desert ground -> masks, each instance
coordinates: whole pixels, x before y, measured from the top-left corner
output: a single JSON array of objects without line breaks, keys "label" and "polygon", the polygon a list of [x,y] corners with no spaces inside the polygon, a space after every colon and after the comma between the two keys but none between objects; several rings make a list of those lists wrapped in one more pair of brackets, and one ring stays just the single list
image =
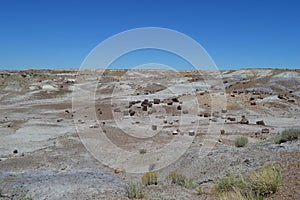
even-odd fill
[{"label": "desert ground", "polygon": [[[132,182],[138,182],[146,171],[155,171],[158,175],[157,184],[145,187],[144,199],[218,199],[213,190],[220,179],[230,174],[250,174],[269,164],[279,164],[282,169],[282,182],[277,192],[264,198],[269,199],[300,199],[300,139],[277,144],[274,140],[283,131],[291,128],[300,130],[300,69],[249,69],[218,71],[129,70],[43,70],[29,69],[20,71],[0,70],[0,191],[0,199],[25,199],[25,196],[34,199],[87,199],[128,199],[125,188]],[[172,172],[185,175],[204,190],[200,196],[195,189],[189,189],[166,181],[166,176]],[[240,136],[248,137],[248,145],[236,148],[235,141]],[[117,152],[127,152],[122,155]]]}]

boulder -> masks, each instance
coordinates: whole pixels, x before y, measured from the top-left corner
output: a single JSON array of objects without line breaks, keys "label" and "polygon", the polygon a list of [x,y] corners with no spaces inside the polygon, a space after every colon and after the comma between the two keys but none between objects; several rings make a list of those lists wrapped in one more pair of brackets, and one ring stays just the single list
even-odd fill
[{"label": "boulder", "polygon": [[188,114],[190,112],[187,110],[183,110],[183,114]]},{"label": "boulder", "polygon": [[244,118],[242,118],[239,123],[242,124],[249,124],[249,123],[248,119]]},{"label": "boulder", "polygon": [[153,100],[154,105],[155,104],[159,104],[160,103],[160,99],[156,98]]},{"label": "boulder", "polygon": [[154,130],[152,131],[157,130],[157,125],[152,125],[152,130]]},{"label": "boulder", "polygon": [[223,136],[225,134],[225,130],[220,130],[220,132]]},{"label": "boulder", "polygon": [[143,106],[142,110],[145,111],[147,111],[147,107],[148,109],[147,105],[143,105]]},{"label": "boulder", "polygon": [[222,109],[221,112],[223,113],[227,113],[227,109]]},{"label": "boulder", "polygon": [[265,125],[264,121],[262,120],[258,121],[256,121],[256,124],[259,125]]},{"label": "boulder", "polygon": [[215,117],[210,120],[213,122],[217,122],[217,117],[216,119]]},{"label": "boulder", "polygon": [[120,108],[116,108],[115,107],[114,112],[121,112],[121,109]]},{"label": "boulder", "polygon": [[148,106],[149,101],[147,100],[149,99],[145,99],[143,100],[145,101],[141,102],[141,106]]},{"label": "boulder", "polygon": [[173,101],[171,100],[166,100],[167,105],[172,105],[173,103]]},{"label": "boulder", "polygon": [[263,128],[265,129],[262,129],[261,133],[269,133],[270,132],[268,128]]},{"label": "boulder", "polygon": [[195,135],[195,131],[193,130],[189,130],[189,136],[194,136]]},{"label": "boulder", "polygon": [[226,118],[230,121],[236,121],[236,118],[232,117],[231,117]]},{"label": "boulder", "polygon": [[173,97],[172,100],[174,102],[179,102],[178,97]]},{"label": "boulder", "polygon": [[177,110],[182,110],[182,108],[179,104],[177,107]]},{"label": "boulder", "polygon": [[135,111],[133,110],[129,110],[130,117],[131,115],[132,117],[135,113]]},{"label": "boulder", "polygon": [[125,171],[124,168],[120,167],[116,167],[118,168],[114,169],[114,171],[116,174],[123,173]]}]

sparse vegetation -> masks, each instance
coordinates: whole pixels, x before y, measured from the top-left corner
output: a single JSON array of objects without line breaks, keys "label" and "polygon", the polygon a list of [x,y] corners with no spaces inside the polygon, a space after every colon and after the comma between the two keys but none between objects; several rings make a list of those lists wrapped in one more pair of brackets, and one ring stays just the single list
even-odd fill
[{"label": "sparse vegetation", "polygon": [[288,141],[290,141],[297,140],[300,136],[300,130],[298,129],[286,129],[288,130],[284,130],[275,140],[275,143],[278,144],[284,143]]},{"label": "sparse vegetation", "polygon": [[215,189],[217,193],[230,192],[238,190],[238,191],[245,192],[247,187],[247,185],[242,175],[236,176],[232,175],[228,175],[230,176],[225,177],[220,180],[218,184],[215,185]]},{"label": "sparse vegetation", "polygon": [[196,184],[192,181],[194,180],[188,178],[184,175],[173,172],[171,173],[166,177],[167,181],[168,181],[173,184],[179,185],[184,187],[190,189],[196,188]]},{"label": "sparse vegetation", "polygon": [[235,146],[238,147],[242,147],[246,146],[248,142],[248,138],[243,136],[239,137],[235,140]]},{"label": "sparse vegetation", "polygon": [[263,198],[259,196],[254,196],[254,195],[250,193],[246,194],[241,194],[243,193],[238,190],[233,190],[235,191],[225,192],[221,193],[218,197],[219,200],[262,200]]},{"label": "sparse vegetation", "polygon": [[249,183],[250,187],[255,194],[259,195],[264,196],[275,193],[277,191],[282,180],[281,173],[281,168],[277,166],[271,165],[264,168],[258,172],[253,173],[249,178]]},{"label": "sparse vegetation", "polygon": [[158,176],[157,172],[149,172],[145,173],[142,177],[142,181],[143,185],[147,186],[148,185],[157,185],[158,181]]},{"label": "sparse vegetation", "polygon": [[145,192],[144,187],[141,183],[137,182],[139,183],[131,183],[125,188],[126,190],[126,196],[130,199],[140,199],[144,197],[145,196]]},{"label": "sparse vegetation", "polygon": [[197,194],[198,195],[200,196],[204,194],[204,191],[202,187],[200,186],[199,186],[196,188]]},{"label": "sparse vegetation", "polygon": [[147,152],[147,150],[145,149],[140,149],[139,153],[142,154],[148,153]]},{"label": "sparse vegetation", "polygon": [[245,178],[241,175],[238,176],[230,175],[221,179],[218,184],[215,185],[215,190],[217,194],[221,200],[231,199],[236,200],[234,199],[239,199],[243,200],[244,199],[251,200],[253,199],[258,200],[263,199],[263,197],[268,195],[273,194],[277,191],[281,182],[282,177],[281,176],[281,168],[274,165],[269,166],[265,167],[258,172],[254,172],[249,176]]},{"label": "sparse vegetation", "polygon": [[167,196],[164,196],[159,194],[155,194],[151,196],[150,199],[151,200],[172,200],[175,199]]}]

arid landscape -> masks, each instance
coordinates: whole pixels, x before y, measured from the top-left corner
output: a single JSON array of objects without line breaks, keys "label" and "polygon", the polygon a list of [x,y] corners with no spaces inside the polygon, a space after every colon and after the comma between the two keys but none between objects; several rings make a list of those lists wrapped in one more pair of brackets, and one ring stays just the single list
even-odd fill
[{"label": "arid landscape", "polygon": [[[131,70],[47,70],[30,69],[20,71],[0,70],[0,103],[0,199],[78,199],[82,200],[101,199],[119,199],[140,198],[129,194],[129,187],[135,184],[142,183],[142,199],[225,199],[220,188],[220,182],[230,175],[247,177],[269,166],[279,167],[281,179],[275,192],[258,192],[251,187],[254,193],[265,199],[300,199],[300,75],[300,69],[248,69],[216,71]],[[116,157],[113,150],[101,145],[96,146],[103,135],[114,145],[123,150],[132,154]],[[283,140],[281,133],[292,129],[298,131],[295,137]],[[149,171],[154,174],[154,181],[145,181],[144,174]],[[185,180],[183,185],[172,178],[172,174]],[[162,149],[171,143],[168,153],[163,151],[158,154],[157,150]]]}]

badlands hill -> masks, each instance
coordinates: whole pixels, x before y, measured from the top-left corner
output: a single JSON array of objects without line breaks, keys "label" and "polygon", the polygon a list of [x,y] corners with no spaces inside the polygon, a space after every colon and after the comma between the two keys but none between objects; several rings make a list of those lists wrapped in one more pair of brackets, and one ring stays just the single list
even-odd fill
[{"label": "badlands hill", "polygon": [[[158,173],[158,184],[146,188],[146,199],[216,199],[213,189],[220,179],[230,174],[250,174],[271,163],[279,164],[282,168],[282,183],[278,191],[265,198],[282,199],[300,199],[299,171],[300,145],[299,139],[278,144],[276,140],[282,131],[289,129],[300,129],[300,70],[278,69],[248,69],[221,71],[116,70],[37,70],[32,69],[20,71],[0,71],[0,181],[1,199],[12,199],[26,195],[36,199],[127,199],[125,187],[132,181],[140,181],[145,171],[154,171]],[[172,172],[183,174],[205,190],[201,196],[193,189],[187,189],[177,185],[167,183],[166,176]],[[100,138],[102,134],[110,143],[126,152],[130,152],[128,157],[116,157],[115,151]],[[235,140],[242,136],[248,138],[248,145],[239,148],[235,146]],[[168,153],[158,154],[157,151],[169,145]]]}]

